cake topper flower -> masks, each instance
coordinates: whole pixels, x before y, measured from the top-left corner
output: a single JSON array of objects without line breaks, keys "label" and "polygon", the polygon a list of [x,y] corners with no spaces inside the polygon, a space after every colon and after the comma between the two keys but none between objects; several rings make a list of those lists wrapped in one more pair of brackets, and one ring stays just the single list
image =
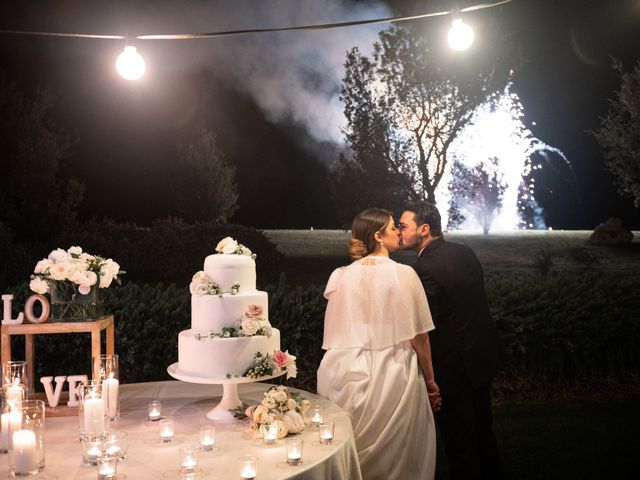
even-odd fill
[{"label": "cake topper flower", "polygon": [[226,237],[219,241],[215,249],[217,253],[222,254],[232,255],[233,254],[250,256],[254,260],[256,257],[249,248],[239,243],[234,239],[230,237]]}]

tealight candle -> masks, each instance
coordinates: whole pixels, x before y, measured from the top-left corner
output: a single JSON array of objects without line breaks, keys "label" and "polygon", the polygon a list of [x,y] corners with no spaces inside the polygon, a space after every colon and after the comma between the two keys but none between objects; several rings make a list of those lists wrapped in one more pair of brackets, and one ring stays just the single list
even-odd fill
[{"label": "tealight candle", "polygon": [[278,436],[278,425],[274,423],[272,424],[268,424],[264,426],[263,443],[267,445],[272,445],[276,444]]},{"label": "tealight candle", "polygon": [[320,444],[327,445],[332,443],[334,435],[334,422],[324,422],[319,424],[319,438]]},{"label": "tealight candle", "polygon": [[320,406],[316,405],[313,409],[311,419],[313,426],[318,427],[319,424],[322,423],[323,419],[322,410]]},{"label": "tealight candle", "polygon": [[159,421],[160,425],[160,435],[162,443],[167,443],[172,441],[174,433],[174,428],[172,419],[163,419]]},{"label": "tealight candle", "polygon": [[240,458],[241,465],[240,474],[240,478],[247,480],[251,480],[255,478],[257,474],[257,468],[256,461],[257,463],[257,458],[251,455],[246,455]]},{"label": "tealight candle", "polygon": [[111,431],[108,435],[104,441],[104,445],[106,449],[107,454],[116,455],[119,460],[124,460],[127,455],[127,432],[121,431]]},{"label": "tealight candle", "polygon": [[13,433],[12,438],[13,461],[14,471],[15,474],[28,474],[38,470],[38,462],[36,448],[36,437],[35,433],[29,430],[18,430]]},{"label": "tealight candle", "polygon": [[202,451],[208,451],[213,450],[215,442],[215,435],[216,431],[214,426],[207,425],[200,427],[199,432],[200,444]]},{"label": "tealight candle", "polygon": [[302,461],[302,456],[303,440],[300,438],[292,438],[286,440],[286,449],[287,463],[290,465],[295,466],[299,465]]},{"label": "tealight candle", "polygon": [[86,465],[96,466],[98,459],[101,455],[102,451],[100,447],[101,443],[101,440],[90,440],[89,437],[81,440],[82,444],[83,456],[83,463]]},{"label": "tealight candle", "polygon": [[148,403],[148,417],[150,421],[156,421],[160,419],[161,417],[161,402],[157,400]]},{"label": "tealight candle", "polygon": [[99,457],[97,465],[98,475],[98,480],[116,480],[117,466],[118,459],[117,456],[105,454]]},{"label": "tealight candle", "polygon": [[198,456],[199,448],[194,445],[189,445],[179,449],[181,458],[181,473],[192,473],[196,470],[198,463]]}]

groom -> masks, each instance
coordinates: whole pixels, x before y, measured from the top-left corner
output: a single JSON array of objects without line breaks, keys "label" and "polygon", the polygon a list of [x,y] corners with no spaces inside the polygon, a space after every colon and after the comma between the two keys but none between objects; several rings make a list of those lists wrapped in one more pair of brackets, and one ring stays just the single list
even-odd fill
[{"label": "groom", "polygon": [[402,215],[399,223],[403,248],[416,250],[418,259],[414,267],[423,284],[436,329],[429,333],[436,382],[440,388],[442,407],[436,418],[449,460],[452,479],[496,479],[501,477],[496,439],[492,429],[491,392],[491,380],[502,369],[504,362],[504,349],[490,313],[485,293],[482,268],[474,252],[465,245],[444,241],[441,229],[441,217],[435,205],[425,203],[409,207]]}]

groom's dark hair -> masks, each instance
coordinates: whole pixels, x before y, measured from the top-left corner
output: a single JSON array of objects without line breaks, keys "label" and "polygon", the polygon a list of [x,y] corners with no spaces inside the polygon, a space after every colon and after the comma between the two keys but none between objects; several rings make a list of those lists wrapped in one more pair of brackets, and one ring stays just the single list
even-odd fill
[{"label": "groom's dark hair", "polygon": [[432,236],[437,237],[442,235],[441,218],[439,211],[435,204],[424,202],[410,204],[406,209],[414,213],[414,220],[418,226],[425,224],[429,225]]}]

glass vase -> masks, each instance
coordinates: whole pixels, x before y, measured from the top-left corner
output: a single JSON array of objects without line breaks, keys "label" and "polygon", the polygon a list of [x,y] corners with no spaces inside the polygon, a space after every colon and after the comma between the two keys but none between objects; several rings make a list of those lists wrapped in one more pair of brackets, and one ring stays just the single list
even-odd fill
[{"label": "glass vase", "polygon": [[79,286],[70,282],[62,281],[50,283],[51,315],[51,321],[55,322],[72,321],[87,321],[94,320],[100,317],[104,314],[103,307],[103,302],[99,294],[99,289],[97,284],[91,287],[90,291],[85,296],[78,291]]}]

